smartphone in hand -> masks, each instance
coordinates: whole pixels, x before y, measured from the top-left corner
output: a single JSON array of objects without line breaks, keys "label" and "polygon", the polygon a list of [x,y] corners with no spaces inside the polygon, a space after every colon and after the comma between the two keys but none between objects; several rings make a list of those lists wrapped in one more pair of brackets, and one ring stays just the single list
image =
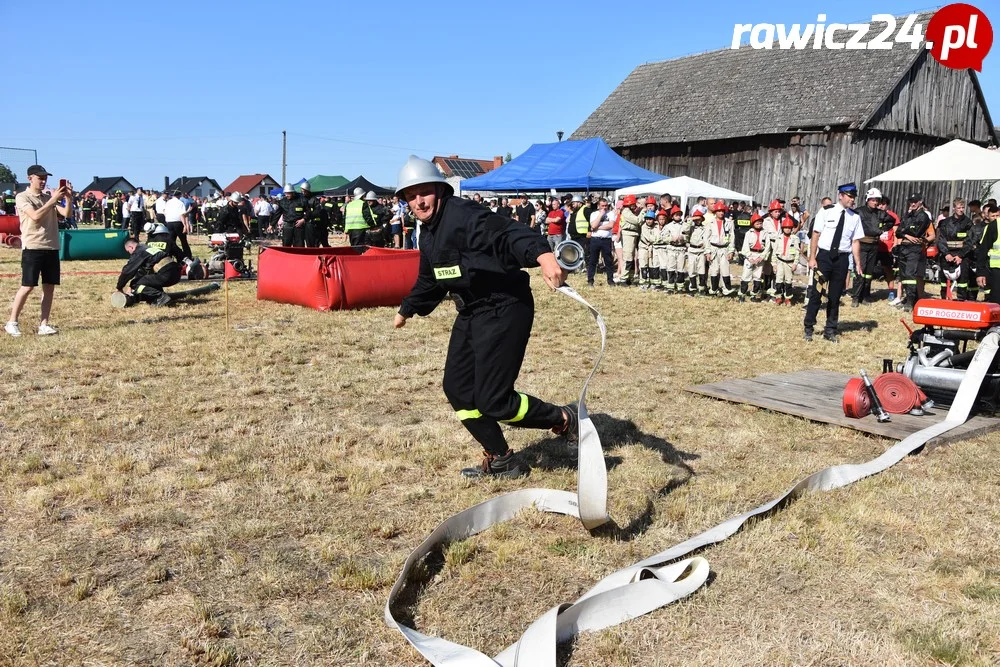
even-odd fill
[{"label": "smartphone in hand", "polygon": [[67,179],[64,178],[59,180],[59,187],[64,189],[67,185]]}]

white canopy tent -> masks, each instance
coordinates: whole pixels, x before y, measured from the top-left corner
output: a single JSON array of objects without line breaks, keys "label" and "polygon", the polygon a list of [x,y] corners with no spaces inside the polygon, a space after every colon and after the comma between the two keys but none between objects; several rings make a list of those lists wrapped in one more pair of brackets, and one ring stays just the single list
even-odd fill
[{"label": "white canopy tent", "polygon": [[943,181],[952,183],[950,200],[955,199],[955,184],[959,181],[989,181],[1000,180],[1000,151],[988,149],[956,139],[877,176],[866,180],[865,183],[885,181],[899,182]]},{"label": "white canopy tent", "polygon": [[744,201],[752,203],[753,197],[724,188],[688,176],[674,177],[646,184],[620,189],[615,192],[616,197],[629,194],[640,195],[660,195],[667,193],[680,199],[682,208],[686,213],[689,198],[702,196],[729,201]]}]

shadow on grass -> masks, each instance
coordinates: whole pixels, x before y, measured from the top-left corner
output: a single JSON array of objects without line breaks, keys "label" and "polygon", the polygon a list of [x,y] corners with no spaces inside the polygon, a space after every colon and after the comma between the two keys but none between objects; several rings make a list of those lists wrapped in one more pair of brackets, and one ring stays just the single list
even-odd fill
[{"label": "shadow on grass", "polygon": [[[622,527],[613,520],[591,532],[595,536],[602,536],[621,541],[634,539],[646,531],[655,518],[654,500],[665,496],[686,483],[696,474],[688,462],[699,459],[699,455],[676,449],[673,444],[656,435],[642,432],[631,420],[621,419],[605,414],[592,414],[591,418],[601,438],[602,446],[605,450],[625,445],[639,444],[659,454],[663,462],[680,470],[680,474],[652,493],[648,499],[644,510]],[[533,467],[545,470],[552,470],[564,468],[577,468],[577,449],[569,448],[562,437],[555,438],[549,437],[538,441],[521,450],[521,454]],[[621,457],[604,455],[608,470],[612,470],[624,461]]]},{"label": "shadow on grass", "polygon": [[839,333],[847,333],[847,332],[863,330],[867,332],[871,332],[878,327],[878,322],[873,320],[846,321],[840,320],[838,327]]}]

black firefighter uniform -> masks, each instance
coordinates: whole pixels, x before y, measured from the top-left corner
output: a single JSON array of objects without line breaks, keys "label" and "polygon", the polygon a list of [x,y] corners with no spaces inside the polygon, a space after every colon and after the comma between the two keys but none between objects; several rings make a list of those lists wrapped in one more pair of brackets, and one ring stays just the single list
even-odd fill
[{"label": "black firefighter uniform", "polygon": [[528,275],[520,268],[538,266],[538,257],[551,251],[545,238],[529,227],[495,213],[472,201],[452,196],[445,198],[435,219],[421,225],[420,245],[420,267],[417,282],[397,312],[405,317],[429,315],[446,296],[453,297],[458,311],[448,348],[443,384],[445,394],[462,423],[487,452],[501,457],[509,450],[499,422],[527,428],[551,428],[564,425],[562,408],[514,390],[530,334],[535,310]]}]

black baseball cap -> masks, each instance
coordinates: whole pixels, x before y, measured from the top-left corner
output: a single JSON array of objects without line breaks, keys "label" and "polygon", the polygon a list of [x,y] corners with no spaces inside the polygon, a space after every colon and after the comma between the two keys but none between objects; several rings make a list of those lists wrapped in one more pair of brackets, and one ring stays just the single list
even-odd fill
[{"label": "black baseball cap", "polygon": [[49,176],[53,175],[40,165],[30,165],[27,171],[28,176]]},{"label": "black baseball cap", "polygon": [[908,203],[913,204],[911,203],[923,202],[923,195],[919,193],[912,193],[908,198]]}]

